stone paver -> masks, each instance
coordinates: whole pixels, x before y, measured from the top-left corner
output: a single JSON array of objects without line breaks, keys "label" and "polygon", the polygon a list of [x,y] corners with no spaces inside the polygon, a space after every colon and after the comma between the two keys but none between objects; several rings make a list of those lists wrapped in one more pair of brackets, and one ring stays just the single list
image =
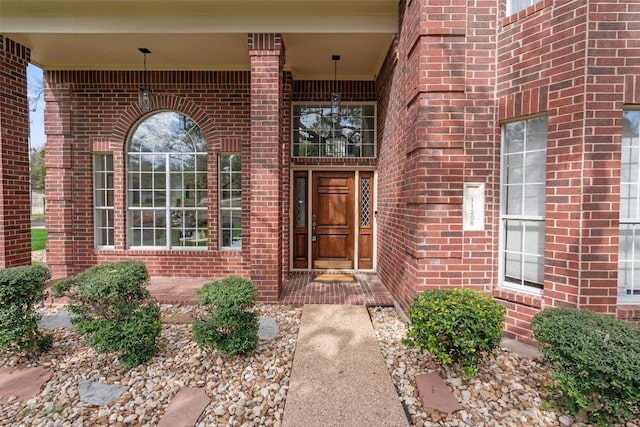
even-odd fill
[{"label": "stone paver", "polygon": [[359,427],[383,426],[396,427],[408,426],[408,422],[380,351],[366,307],[351,305],[304,305],[283,420],[283,427],[342,426]]},{"label": "stone paver", "polygon": [[61,313],[46,314],[42,316],[38,323],[38,327],[45,329],[57,329],[64,328],[72,326],[71,319],[71,314],[67,312],[59,312]]},{"label": "stone paver", "polygon": [[0,368],[0,404],[6,404],[11,396],[15,396],[15,401],[24,402],[35,396],[41,389],[42,385],[48,381],[53,375],[53,371],[49,369],[33,367],[35,368]]},{"label": "stone paver", "polygon": [[202,388],[185,387],[181,389],[171,401],[164,415],[158,424],[158,427],[190,427],[194,426],[202,414],[205,408],[209,405],[210,401]]},{"label": "stone paver", "polygon": [[82,402],[98,406],[105,406],[117,399],[122,395],[127,388],[126,386],[90,381],[82,378],[78,379],[78,386],[80,397]]},{"label": "stone paver", "polygon": [[279,331],[279,327],[274,318],[266,316],[259,317],[259,323],[258,336],[260,340],[267,340],[265,341],[273,340],[277,335]]},{"label": "stone paver", "polygon": [[438,374],[434,372],[429,373],[416,375],[416,384],[419,395],[422,400],[424,407],[434,409],[441,412],[450,413],[463,409],[453,394],[451,390]]}]

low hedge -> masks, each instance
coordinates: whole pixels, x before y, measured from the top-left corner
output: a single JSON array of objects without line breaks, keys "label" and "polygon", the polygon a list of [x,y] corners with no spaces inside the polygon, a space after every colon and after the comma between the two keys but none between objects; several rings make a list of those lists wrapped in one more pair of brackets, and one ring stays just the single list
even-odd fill
[{"label": "low hedge", "polygon": [[120,362],[128,369],[144,363],[151,359],[158,349],[156,341],[161,329],[159,305],[150,295],[146,287],[149,276],[144,264],[135,260],[99,265],[88,269],[78,275],[56,283],[53,287],[54,295],[59,296],[66,296],[72,300],[68,310],[75,315],[72,322],[80,334],[85,336],[89,345],[98,353],[116,353]]},{"label": "low hedge", "polygon": [[24,353],[39,354],[49,349],[53,340],[53,335],[41,333],[36,325],[40,317],[36,311],[36,305],[42,302],[45,297],[45,285],[50,276],[49,270],[43,266],[35,265],[31,266],[17,267],[0,270],[0,349],[13,353]]},{"label": "low hedge", "polygon": [[448,289],[427,291],[416,295],[407,312],[411,321],[404,341],[406,345],[431,352],[445,365],[460,363],[465,377],[471,377],[477,374],[477,368],[500,344],[505,310],[490,297],[468,289]]},{"label": "low hedge", "polygon": [[636,326],[608,315],[569,308],[545,309],[535,316],[532,322],[534,337],[541,345],[543,360],[551,364],[555,371],[555,389],[558,402],[581,420],[606,425],[618,422],[636,420],[640,417],[640,328]]},{"label": "low hedge", "polygon": [[257,293],[257,287],[249,280],[238,277],[231,277],[206,284],[197,293],[196,304],[205,307],[209,314],[195,321],[192,326],[195,340],[201,349],[213,348],[228,356],[254,353],[258,343],[258,316],[253,310]]}]

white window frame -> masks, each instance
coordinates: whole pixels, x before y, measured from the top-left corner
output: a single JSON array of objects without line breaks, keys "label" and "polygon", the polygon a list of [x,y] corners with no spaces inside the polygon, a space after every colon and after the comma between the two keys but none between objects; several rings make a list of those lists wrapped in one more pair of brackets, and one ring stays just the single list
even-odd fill
[{"label": "white window frame", "polygon": [[[225,152],[218,155],[218,173],[219,193],[218,204],[219,210],[218,214],[219,222],[219,246],[221,250],[242,250],[242,158],[240,153],[234,152]],[[236,200],[236,204],[239,203],[239,206],[223,206],[227,200],[232,201],[234,197],[228,197],[225,192],[230,196],[235,192],[239,195],[239,200]],[[231,155],[239,157],[240,170],[232,170],[233,163],[226,159]],[[230,184],[230,188],[223,188],[222,184],[223,180],[223,174],[229,174],[228,181]],[[237,188],[231,185],[234,181],[232,178],[234,174],[240,174]],[[223,219],[225,214],[229,214],[231,219],[230,226],[226,227]],[[229,240],[230,244],[224,244],[225,233],[229,233]],[[239,218],[240,227],[234,227],[234,218]],[[239,232],[238,238],[233,236]]]},{"label": "white window frame", "polygon": [[[114,180],[113,157],[113,153],[95,153],[93,157],[94,185],[94,242],[96,248],[114,248]],[[102,237],[106,237],[106,242]],[[102,217],[106,214],[106,218]]]},{"label": "white window frame", "polygon": [[[146,147],[151,151],[137,151],[131,149],[133,138],[138,128],[137,126],[130,140],[127,156],[127,240],[129,249],[138,250],[207,250],[208,223],[207,221],[208,211],[207,205],[208,159],[205,139],[191,139],[204,143],[204,150],[163,150],[161,144],[166,142],[162,133],[157,140],[152,138]],[[194,188],[171,188],[172,175],[179,176],[184,184],[185,170],[172,169],[173,162],[190,158],[194,160],[195,169],[186,171],[194,176]],[[177,111],[162,111],[155,114],[172,113],[178,115],[185,134],[193,136],[194,129],[199,133],[199,128],[190,118]],[[135,234],[139,232],[142,240],[146,232],[152,234],[152,242],[156,242],[158,233],[165,235],[164,244],[145,244],[143,240],[136,245]],[[147,171],[141,168],[137,171],[130,168],[134,157],[140,157],[138,164],[142,165],[142,160],[152,158],[153,170]],[[145,174],[150,178],[151,188],[142,188],[142,178]],[[185,218],[187,214],[192,215],[196,225],[185,226]],[[140,202],[134,203],[135,198],[139,200],[150,200],[152,205],[148,206]],[[134,188],[132,179],[138,177],[140,184],[139,188]],[[164,216],[164,226],[158,224],[157,215]],[[160,188],[155,188],[157,178],[165,184]],[[175,199],[176,205],[171,205],[175,195],[171,193],[181,193],[180,197]],[[156,192],[164,193],[164,200],[157,198]],[[193,205],[183,205],[188,199]],[[164,164],[164,171],[156,167]],[[198,188],[198,182],[204,183],[202,188]],[[190,191],[190,197],[185,195]]]},{"label": "white window frame", "polygon": [[[635,140],[629,135],[625,135],[623,127],[622,134],[620,185],[620,209],[618,279],[618,286],[617,295],[619,304],[640,304],[640,298],[640,136]],[[632,229],[632,233],[639,236],[637,240],[631,239],[631,258],[624,259],[622,249],[623,240],[622,230],[629,227]],[[623,207],[623,194],[633,192],[633,200],[629,196],[629,202],[635,205],[636,216],[632,217],[627,214]],[[622,265],[627,262],[638,265],[637,269],[631,269],[631,284],[630,289],[631,295],[626,294],[629,290],[623,273]],[[626,108],[623,112],[624,116],[628,113],[634,115],[638,121],[635,125],[640,133],[640,106],[633,108]],[[629,151],[631,153],[629,165],[635,164],[635,172],[625,173],[625,159]],[[633,146],[635,150],[626,150]]]},{"label": "white window frame", "polygon": [[[501,129],[502,139],[501,162],[500,205],[500,246],[499,269],[500,287],[511,290],[539,295],[543,295],[544,282],[539,284],[529,284],[522,278],[519,284],[506,278],[507,237],[506,228],[508,221],[519,221],[524,222],[522,230],[520,250],[511,252],[521,255],[521,274],[524,275],[525,267],[525,255],[533,256],[538,255],[544,267],[544,244],[542,254],[535,254],[526,252],[526,223],[541,223],[543,228],[541,239],[544,243],[545,234],[545,215],[526,215],[524,206],[527,198],[524,196],[526,187],[525,183],[526,165],[524,159],[528,153],[544,152],[544,170],[542,174],[545,178],[545,182],[526,182],[526,184],[543,184],[546,192],[546,154],[548,139],[545,133],[545,145],[544,149],[527,150],[527,123],[532,120],[548,117],[545,116],[535,116],[512,121],[503,124]],[[523,157],[522,183],[509,184],[522,186],[521,214],[506,214],[507,198],[507,187],[506,154],[506,125],[521,122],[525,124],[525,139],[522,153]],[[543,200],[539,202],[542,206],[544,213],[545,201],[543,195]]]}]

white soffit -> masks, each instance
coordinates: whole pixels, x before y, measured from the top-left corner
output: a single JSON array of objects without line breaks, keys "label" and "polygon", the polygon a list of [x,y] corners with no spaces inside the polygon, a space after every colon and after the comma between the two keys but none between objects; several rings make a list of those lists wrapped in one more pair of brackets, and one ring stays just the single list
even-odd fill
[{"label": "white soffit", "polygon": [[247,32],[274,32],[282,34],[285,43],[286,65],[296,79],[310,79],[333,78],[332,53],[342,57],[338,67],[338,79],[375,79],[398,27],[398,2],[385,0],[276,0],[242,0],[224,1],[184,0],[180,1],[158,0],[0,0],[0,33],[32,49],[32,62],[46,69],[140,69],[143,61],[137,47],[148,47],[152,53],[148,58],[148,70],[248,70]]}]

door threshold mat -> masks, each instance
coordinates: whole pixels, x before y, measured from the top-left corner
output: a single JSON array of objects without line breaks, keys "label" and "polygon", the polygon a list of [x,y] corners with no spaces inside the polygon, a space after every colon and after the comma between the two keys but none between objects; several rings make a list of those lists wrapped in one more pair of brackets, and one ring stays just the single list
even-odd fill
[{"label": "door threshold mat", "polygon": [[331,283],[348,283],[356,281],[352,274],[328,273],[322,273],[324,274],[319,274],[315,276],[314,281],[318,282]]}]

